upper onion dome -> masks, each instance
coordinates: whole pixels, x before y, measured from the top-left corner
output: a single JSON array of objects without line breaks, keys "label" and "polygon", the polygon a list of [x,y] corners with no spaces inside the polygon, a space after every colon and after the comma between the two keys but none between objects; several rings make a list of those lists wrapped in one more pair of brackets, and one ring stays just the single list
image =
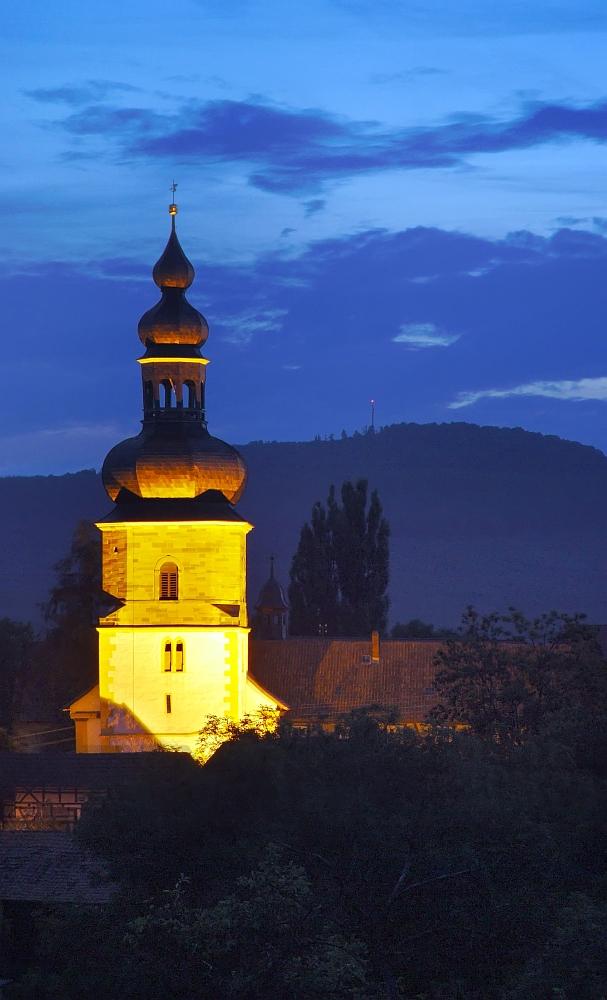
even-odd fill
[{"label": "upper onion dome", "polygon": [[194,268],[182,249],[176,234],[175,221],[177,206],[173,203],[169,209],[171,216],[171,234],[162,255],[153,268],[153,279],[162,292],[162,299],[143,315],[138,326],[138,332],[140,339],[145,346],[156,344],[185,345],[199,347],[206,342],[209,333],[207,321],[185,298],[185,291],[192,284],[195,274]]},{"label": "upper onion dome", "polygon": [[246,479],[246,466],[239,452],[228,444],[212,436],[201,426],[176,434],[174,429],[148,431],[144,429],[138,436],[127,439],[117,445],[108,453],[102,468],[102,479],[105,490],[113,501],[117,500],[122,489],[139,498],[168,498],[195,499],[208,490],[220,491],[231,504],[236,503],[244,490]]},{"label": "upper onion dome", "polygon": [[154,266],[152,274],[154,281],[159,288],[170,287],[179,288],[184,290],[190,287],[193,282],[195,275],[193,266],[185,254],[178,240],[175,227],[175,216],[173,212],[171,234],[162,255]]}]

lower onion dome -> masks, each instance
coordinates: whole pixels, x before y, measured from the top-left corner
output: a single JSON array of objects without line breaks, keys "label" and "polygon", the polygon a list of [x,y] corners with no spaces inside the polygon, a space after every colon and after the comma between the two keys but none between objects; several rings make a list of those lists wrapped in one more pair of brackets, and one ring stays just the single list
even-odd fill
[{"label": "lower onion dome", "polygon": [[173,425],[170,429],[161,427],[143,430],[138,436],[127,439],[114,447],[106,457],[102,470],[103,485],[110,498],[115,502],[123,489],[140,498],[194,499],[209,490],[220,491],[231,504],[236,503],[243,492],[246,480],[246,466],[239,452],[228,444],[210,435],[203,427],[185,428],[179,430]]},{"label": "lower onion dome", "polygon": [[161,300],[143,315],[138,326],[139,338],[144,345],[153,344],[167,344],[200,346],[206,342],[209,332],[206,318],[188,302],[180,289],[164,289]]}]

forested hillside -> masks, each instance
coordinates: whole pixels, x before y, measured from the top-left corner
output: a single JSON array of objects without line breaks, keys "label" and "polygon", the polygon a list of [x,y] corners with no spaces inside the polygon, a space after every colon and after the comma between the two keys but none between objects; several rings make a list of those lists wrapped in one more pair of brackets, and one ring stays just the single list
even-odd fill
[{"label": "forested hillside", "polygon": [[[399,424],[372,434],[301,443],[252,443],[241,447],[249,468],[249,483],[239,508],[256,526],[250,538],[249,597],[253,599],[267,571],[269,553],[276,554],[279,575],[285,583],[300,528],[315,500],[325,499],[329,485],[364,476],[377,489],[391,527],[391,620],[419,617],[440,624],[454,624],[468,602],[486,610],[514,604],[531,613],[553,607],[568,611],[585,610],[593,621],[607,622],[607,458],[594,448],[517,429],[502,429],[464,424],[427,425]],[[102,516],[111,506],[94,471],[55,477],[19,477],[0,479],[0,509],[4,531],[0,560],[0,615],[30,620],[38,615],[37,603],[45,599],[52,576],[52,565],[65,553],[76,521]]]}]

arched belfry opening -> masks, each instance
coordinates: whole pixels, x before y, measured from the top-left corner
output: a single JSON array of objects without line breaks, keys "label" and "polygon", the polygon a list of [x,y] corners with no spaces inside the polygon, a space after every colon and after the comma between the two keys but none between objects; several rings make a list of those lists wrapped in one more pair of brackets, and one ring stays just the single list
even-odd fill
[{"label": "arched belfry opening", "polygon": [[172,382],[170,379],[164,379],[161,383],[162,397],[161,397],[163,409],[170,409],[174,407],[175,403],[175,394]]},{"label": "arched belfry opening", "polygon": [[183,405],[190,410],[195,410],[197,406],[196,384],[191,380],[187,380],[183,385]]}]

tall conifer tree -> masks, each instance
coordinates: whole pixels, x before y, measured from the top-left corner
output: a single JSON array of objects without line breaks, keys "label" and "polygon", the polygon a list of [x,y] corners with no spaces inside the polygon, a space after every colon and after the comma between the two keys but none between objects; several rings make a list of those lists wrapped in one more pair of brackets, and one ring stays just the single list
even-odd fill
[{"label": "tall conifer tree", "polygon": [[311,635],[335,634],[337,627],[338,587],[328,515],[323,505],[318,501],[313,507],[310,523],[305,523],[301,530],[299,544],[291,565],[289,593],[290,613],[290,629],[292,634]]},{"label": "tall conifer tree", "polygon": [[373,491],[369,500],[367,480],[360,480],[356,483],[346,482],[341,487],[341,503],[337,500],[334,487],[330,488],[326,509],[319,501],[313,507],[311,521],[303,526],[291,569],[291,581],[289,589],[291,634],[368,635],[372,629],[386,630],[389,599],[386,593],[389,577],[389,525],[384,517],[377,492]]}]

